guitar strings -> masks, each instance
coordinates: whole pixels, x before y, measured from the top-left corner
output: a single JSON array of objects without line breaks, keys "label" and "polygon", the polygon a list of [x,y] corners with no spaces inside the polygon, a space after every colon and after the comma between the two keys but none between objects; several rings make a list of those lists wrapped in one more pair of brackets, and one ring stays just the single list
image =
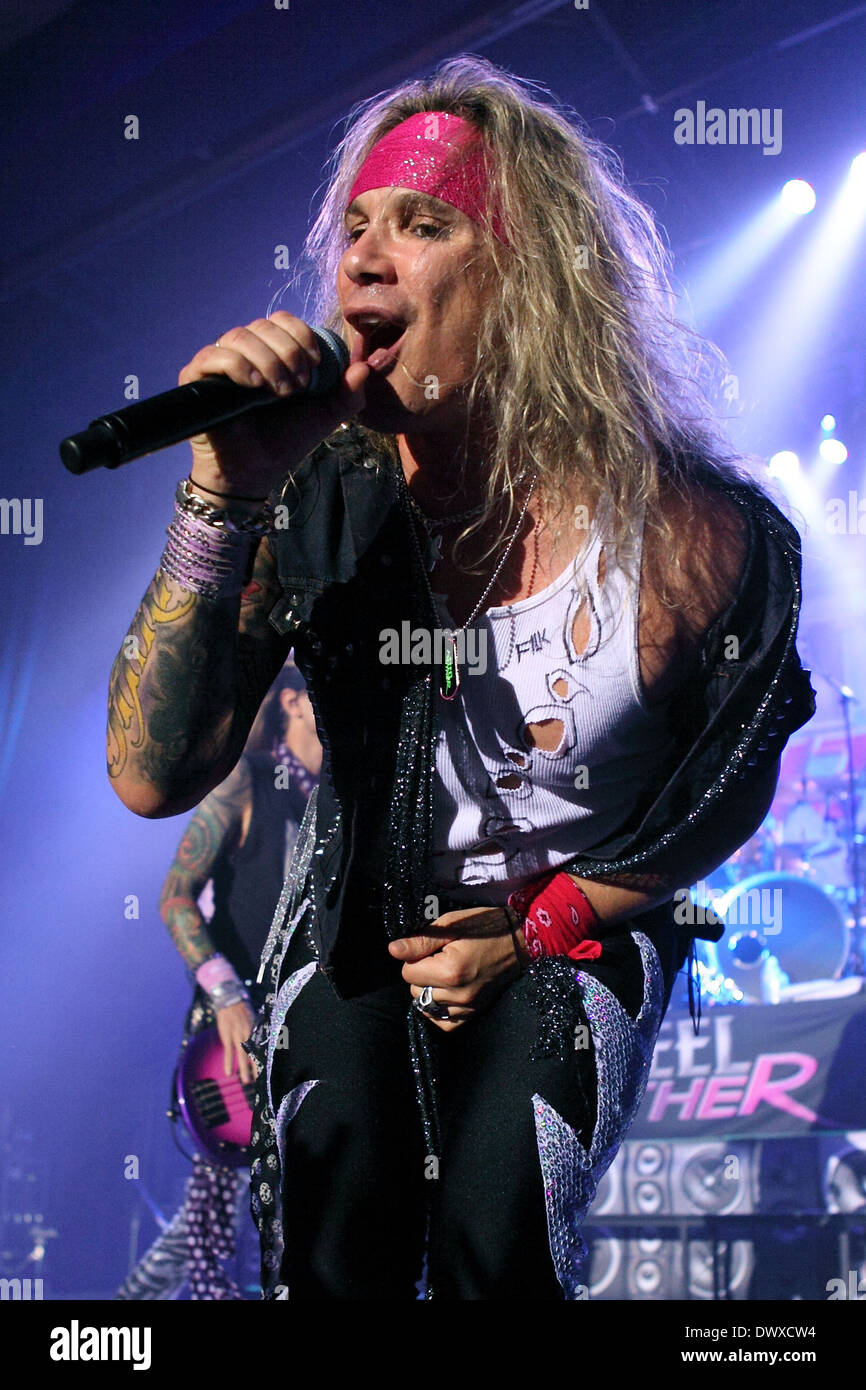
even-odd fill
[{"label": "guitar strings", "polygon": [[245,1101],[249,1101],[255,1089],[254,1083],[241,1083],[239,1078],[232,1077],[223,1079],[211,1078],[204,1078],[192,1084],[190,1088],[197,1112],[208,1127],[214,1127],[220,1123],[225,1123],[233,1118],[229,1110],[229,1104],[238,1102],[238,1090],[242,1093]]}]

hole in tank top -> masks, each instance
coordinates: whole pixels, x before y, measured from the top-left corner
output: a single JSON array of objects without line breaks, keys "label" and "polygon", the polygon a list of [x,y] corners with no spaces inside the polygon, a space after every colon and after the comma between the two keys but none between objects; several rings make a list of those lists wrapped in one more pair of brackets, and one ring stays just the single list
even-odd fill
[{"label": "hole in tank top", "polygon": [[592,629],[591,620],[591,605],[588,595],[582,600],[572,621],[572,641],[576,655],[583,655],[589,643]]},{"label": "hole in tank top", "polygon": [[535,723],[525,725],[525,733],[526,741],[532,746],[547,752],[554,752],[562,743],[565,731],[563,721],[552,717]]},{"label": "hole in tank top", "polygon": [[509,790],[515,790],[524,785],[525,779],[518,773],[513,773],[509,774],[505,774],[496,779],[496,786],[502,789]]},{"label": "hole in tank top", "polygon": [[471,848],[470,853],[476,856],[500,854],[503,850],[503,845],[497,840],[490,839]]}]

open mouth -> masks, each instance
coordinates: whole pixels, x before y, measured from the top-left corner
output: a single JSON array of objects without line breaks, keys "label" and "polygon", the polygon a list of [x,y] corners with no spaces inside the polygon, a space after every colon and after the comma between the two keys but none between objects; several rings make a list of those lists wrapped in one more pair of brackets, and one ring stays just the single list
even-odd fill
[{"label": "open mouth", "polygon": [[405,333],[405,325],[397,322],[384,322],[371,328],[366,345],[368,350],[367,355],[380,348],[389,349],[395,346]]},{"label": "open mouth", "polygon": [[354,322],[353,326],[361,341],[356,346],[356,355],[358,360],[366,360],[376,351],[383,350],[396,352],[406,332],[407,325],[401,321],[389,319],[360,318]]}]

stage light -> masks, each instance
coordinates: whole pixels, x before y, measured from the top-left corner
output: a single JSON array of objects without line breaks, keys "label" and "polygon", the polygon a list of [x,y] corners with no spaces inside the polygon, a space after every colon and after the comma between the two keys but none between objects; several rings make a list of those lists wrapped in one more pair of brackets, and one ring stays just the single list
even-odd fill
[{"label": "stage light", "polygon": [[836,426],[836,420],[834,416],[830,414],[826,414],[822,419],[820,423],[822,431],[829,434],[835,430]]},{"label": "stage light", "polygon": [[786,207],[798,215],[805,215],[812,211],[816,203],[816,197],[812,186],[804,180],[795,179],[787,181],[781,191],[781,198]]},{"label": "stage light", "polygon": [[751,216],[730,238],[719,246],[690,273],[683,315],[704,333],[720,314],[725,312],[798,221],[797,215],[777,194]]},{"label": "stage light", "polygon": [[770,288],[765,306],[752,306],[753,343],[738,346],[737,357],[740,379],[748,383],[750,398],[761,401],[764,424],[783,434],[790,418],[792,399],[799,397],[814,374],[815,366],[826,354],[832,330],[847,307],[850,282],[862,264],[863,240],[866,229],[866,195],[847,177],[831,200],[822,204],[821,213],[803,231],[797,253]]},{"label": "stage light", "polygon": [[798,456],[794,451],[784,450],[776,453],[769,459],[768,470],[772,476],[779,478],[783,482],[790,481],[798,476],[800,469],[800,461]]},{"label": "stage light", "polygon": [[861,187],[866,186],[866,152],[861,152],[851,162],[849,177],[852,182],[856,182]]},{"label": "stage light", "polygon": [[819,453],[826,462],[840,466],[848,457],[848,450],[841,440],[834,438],[826,438],[819,444]]}]

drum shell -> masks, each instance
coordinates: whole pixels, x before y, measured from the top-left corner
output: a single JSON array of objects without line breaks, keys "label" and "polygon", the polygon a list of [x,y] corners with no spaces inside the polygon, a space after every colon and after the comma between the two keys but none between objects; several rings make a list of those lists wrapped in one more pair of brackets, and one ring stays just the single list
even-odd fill
[{"label": "drum shell", "polygon": [[713,903],[724,924],[726,933],[716,947],[720,971],[735,982],[750,1002],[761,1001],[760,970],[769,955],[775,955],[792,984],[838,978],[849,952],[844,914],[835,898],[818,884],[796,875],[764,872],[741,881]]}]

